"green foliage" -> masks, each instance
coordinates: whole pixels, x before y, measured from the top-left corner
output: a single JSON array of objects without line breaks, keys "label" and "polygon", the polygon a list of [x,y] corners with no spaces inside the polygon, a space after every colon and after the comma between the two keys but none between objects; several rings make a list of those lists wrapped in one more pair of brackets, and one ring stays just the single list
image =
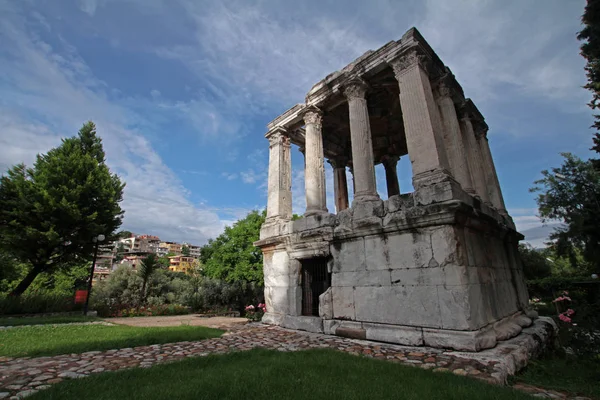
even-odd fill
[{"label": "green foliage", "polygon": [[[593,97],[589,105],[594,110],[599,107],[600,93],[600,1],[596,0],[588,0],[582,19],[584,27],[576,38],[585,42],[581,46],[581,54],[587,61],[585,68],[588,82],[584,87],[592,93]],[[600,135],[597,131],[593,138],[593,150],[600,154]],[[594,128],[600,130],[600,115],[594,115],[595,119]],[[593,160],[596,167],[600,168],[600,160]]]},{"label": "green foliage", "polygon": [[64,312],[73,311],[81,308],[80,305],[75,305],[74,302],[73,294],[67,296],[59,294],[47,292],[41,293],[26,293],[21,296],[10,296],[4,294],[0,295],[0,315],[9,315],[30,314],[47,313]]},{"label": "green foliage", "polygon": [[151,276],[160,266],[160,265],[155,254],[150,254],[142,260],[139,266],[138,274],[142,280],[142,286],[140,294],[141,300],[143,303],[146,299],[146,288],[148,280]]},{"label": "green foliage", "polygon": [[579,398],[583,399],[587,396],[596,399],[600,398],[600,385],[598,385],[598,378],[600,375],[600,359],[595,360],[583,359],[580,357],[566,357],[555,354],[546,354],[540,359],[530,359],[526,368],[517,375],[509,377],[510,383],[515,383],[519,382],[547,389],[556,390],[570,393],[569,398]]},{"label": "green foliage", "polygon": [[[230,283],[220,280],[204,277],[198,274],[187,275],[159,269],[149,277],[147,289],[147,306],[152,307],[173,304],[180,304],[189,308],[194,311],[205,312],[223,309],[227,310],[232,309],[242,311],[245,305],[260,302],[263,297],[263,286],[256,283],[250,282],[236,282]],[[114,316],[126,309],[138,308],[141,303],[141,288],[143,283],[139,274],[127,266],[121,266],[105,280],[94,286],[91,299],[91,309],[96,310],[102,316]]]},{"label": "green foliage", "polygon": [[538,194],[536,199],[542,221],[555,220],[561,220],[565,222],[567,228],[558,228],[551,234],[551,239],[556,240],[555,245],[557,255],[561,256],[566,255],[573,260],[572,264],[576,264],[575,258],[577,249],[581,249],[584,259],[591,263],[591,267],[597,271],[600,266],[600,213],[600,171],[596,170],[591,161],[584,161],[569,153],[562,153],[565,160],[561,167],[542,171],[543,178],[534,182],[535,186],[529,190]]},{"label": "green foliage", "polygon": [[238,221],[231,227],[226,227],[224,232],[215,239],[208,242],[201,250],[201,261],[206,275],[212,278],[233,282],[253,282],[263,285],[262,252],[252,244],[259,239],[260,228],[265,219],[266,212],[251,211],[245,218]]},{"label": "green foliage", "polygon": [[123,212],[120,207],[124,185],[116,174],[111,174],[105,162],[105,156],[100,138],[96,135],[95,126],[91,121],[82,126],[77,136],[63,140],[61,145],[38,157],[32,169],[22,164],[14,166],[0,180],[0,249],[22,262],[30,265],[28,273],[13,291],[12,295],[21,295],[41,272],[52,272],[90,259],[94,245],[91,239],[100,234],[110,237],[121,224]]},{"label": "green foliage", "polygon": [[162,304],[160,305],[152,305],[147,307],[131,308],[125,308],[120,310],[115,314],[110,317],[128,317],[151,316],[157,316],[180,315],[188,314],[189,310],[188,308],[178,304]]},{"label": "green foliage", "polygon": [[519,244],[519,253],[523,266],[523,271],[526,279],[542,278],[551,275],[551,263],[549,262],[541,251],[537,250],[530,246],[523,244]]},{"label": "green foliage", "polygon": [[160,268],[167,269],[169,268],[170,262],[169,257],[175,256],[175,254],[171,252],[170,252],[165,255],[160,257],[159,257],[157,261],[160,267]]},{"label": "green foliage", "polygon": [[120,239],[124,239],[129,238],[133,236],[133,233],[129,231],[125,230],[121,230],[116,234],[116,238]]},{"label": "green foliage", "polygon": [[190,250],[189,246],[185,245],[183,245],[182,248],[182,255],[184,256],[188,256],[189,258],[190,254]]}]

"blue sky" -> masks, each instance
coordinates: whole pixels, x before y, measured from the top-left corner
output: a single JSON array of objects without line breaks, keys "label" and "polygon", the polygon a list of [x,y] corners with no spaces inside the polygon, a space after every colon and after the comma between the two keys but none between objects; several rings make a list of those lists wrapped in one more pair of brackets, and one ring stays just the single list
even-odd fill
[{"label": "blue sky", "polygon": [[[126,211],[123,228],[136,232],[158,234],[161,238],[201,244],[252,209],[266,205],[266,173],[268,161],[267,122],[303,99],[314,83],[366,52],[398,38],[413,25],[417,27],[462,84],[466,95],[474,100],[490,125],[489,137],[507,207],[521,231],[540,227],[534,197],[527,191],[542,170],[561,164],[560,152],[571,152],[586,158],[590,156],[592,116],[586,104],[590,96],[581,86],[586,83],[577,38],[585,0],[506,1],[446,0],[369,1],[302,1],[94,0],[0,0],[0,170],[19,162],[31,164],[36,155],[60,143],[60,138],[74,135],[85,120],[94,120],[104,141],[108,164],[127,181],[123,206]],[[294,212],[302,213],[304,205],[302,160],[299,151],[292,149]],[[399,164],[401,191],[410,191],[410,171],[407,156]],[[332,172],[327,169],[328,208],[333,211]],[[386,197],[382,167],[377,167],[378,189]]]}]

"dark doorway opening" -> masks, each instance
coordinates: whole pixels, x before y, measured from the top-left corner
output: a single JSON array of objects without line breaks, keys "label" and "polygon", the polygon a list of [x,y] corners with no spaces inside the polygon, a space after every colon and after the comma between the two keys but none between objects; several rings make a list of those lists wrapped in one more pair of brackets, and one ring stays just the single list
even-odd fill
[{"label": "dark doorway opening", "polygon": [[331,275],[327,269],[328,257],[318,257],[301,261],[302,271],[302,315],[307,316],[319,316],[319,296],[325,292],[331,285]]}]

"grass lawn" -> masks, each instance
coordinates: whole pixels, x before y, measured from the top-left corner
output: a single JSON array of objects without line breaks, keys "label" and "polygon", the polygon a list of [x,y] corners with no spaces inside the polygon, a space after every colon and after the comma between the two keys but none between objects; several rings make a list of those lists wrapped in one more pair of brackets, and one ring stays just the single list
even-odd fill
[{"label": "grass lawn", "polygon": [[566,358],[553,355],[548,355],[547,357],[537,360],[532,360],[525,369],[516,376],[510,378],[512,382],[520,382],[549,389],[563,391],[578,395],[591,397],[596,399],[600,399],[600,359],[596,360],[584,359],[572,357]]},{"label": "grass lawn", "polygon": [[17,329],[9,329],[0,331],[0,356],[21,357],[78,353],[95,350],[105,350],[155,344],[199,340],[221,336],[222,330],[196,326],[160,327],[144,327],[89,325],[71,325],[67,326],[55,325],[46,325],[38,327],[24,327]]},{"label": "grass lawn", "polygon": [[187,359],[179,362],[155,366],[148,369],[136,369],[97,374],[83,379],[64,381],[32,396],[31,399],[145,399],[242,399],[246,400],[259,399],[345,399],[455,399],[459,400],[480,399],[532,399],[527,395],[509,388],[492,385],[469,378],[461,377],[448,373],[438,373],[389,362],[354,356],[331,350],[313,350],[288,353],[261,349]]},{"label": "grass lawn", "polygon": [[95,317],[86,317],[82,315],[75,315],[73,316],[62,316],[40,317],[30,317],[20,318],[16,317],[10,318],[0,318],[0,326],[19,326],[43,324],[59,324],[85,322],[89,322],[98,321],[99,319]]}]

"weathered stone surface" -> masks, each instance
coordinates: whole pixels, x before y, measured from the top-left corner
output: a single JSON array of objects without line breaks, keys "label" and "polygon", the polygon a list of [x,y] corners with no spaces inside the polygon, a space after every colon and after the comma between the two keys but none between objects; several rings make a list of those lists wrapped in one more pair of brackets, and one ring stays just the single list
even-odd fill
[{"label": "weathered stone surface", "polygon": [[263,323],[273,325],[281,325],[284,315],[282,314],[276,314],[267,312],[263,315],[262,320]]},{"label": "weathered stone surface", "polygon": [[332,286],[337,287],[371,286],[391,286],[390,274],[389,270],[370,271],[368,270],[361,270],[359,271],[335,273],[332,277]]},{"label": "weathered stone surface", "polygon": [[423,345],[423,334],[421,328],[407,327],[402,327],[398,326],[368,323],[363,323],[363,327],[366,332],[366,339],[371,340],[405,345],[414,346],[419,346]]},{"label": "weathered stone surface", "polygon": [[415,326],[441,327],[440,310],[435,288],[423,286],[394,286],[392,287],[356,287],[354,291],[354,298],[362,300],[355,302],[356,319],[360,321]]},{"label": "weathered stone surface", "polygon": [[335,334],[338,336],[340,336],[352,339],[359,339],[363,340],[366,339],[366,332],[364,329],[360,328],[352,328],[341,326],[336,329]]},{"label": "weathered stone surface", "polygon": [[429,268],[426,267],[422,268],[413,268],[395,269],[391,270],[391,281],[393,285],[424,286],[433,286],[432,291],[436,291],[435,287],[438,285],[444,285],[444,272],[440,267]]},{"label": "weathered stone surface", "polygon": [[332,292],[333,314],[334,318],[337,318],[353,320],[356,319],[355,307],[354,292],[354,287],[332,287]]},{"label": "weathered stone surface", "polygon": [[333,319],[333,309],[332,292],[332,288],[328,288],[324,293],[319,296],[319,317],[326,319]]},{"label": "weathered stone surface", "polygon": [[430,346],[440,348],[448,348],[466,351],[471,351],[476,352],[487,348],[491,348],[497,344],[496,336],[493,332],[465,331],[455,331],[436,329],[423,328],[423,342],[426,346]]},{"label": "weathered stone surface", "polygon": [[365,227],[378,226],[382,226],[382,218],[384,214],[384,210],[383,201],[379,200],[373,200],[375,201],[353,202],[353,225],[354,229],[359,229]]},{"label": "weathered stone surface", "polygon": [[304,316],[292,316],[286,315],[283,319],[281,325],[286,328],[293,329],[301,330],[311,332],[322,333],[323,329],[322,318],[318,317]]}]

